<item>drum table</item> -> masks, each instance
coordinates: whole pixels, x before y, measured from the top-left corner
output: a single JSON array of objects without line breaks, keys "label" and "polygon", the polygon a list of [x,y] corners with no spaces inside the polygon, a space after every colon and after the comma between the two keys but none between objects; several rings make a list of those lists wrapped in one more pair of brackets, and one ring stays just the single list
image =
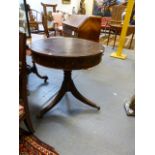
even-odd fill
[{"label": "drum table", "polygon": [[55,96],[51,103],[50,103],[41,110],[39,116],[42,117],[45,113],[51,109],[61,100],[65,93],[69,91],[70,92],[78,99],[84,103],[99,110],[101,108],[94,103],[83,96],[76,88],[71,76],[72,70],[88,69],[89,68],[95,66],[101,62],[102,56],[104,51],[104,47],[99,43],[96,42],[83,39],[76,38],[58,37],[54,37],[52,38],[44,39],[35,41],[31,43],[30,48],[32,50],[32,54],[33,60],[37,63],[46,67],[54,68],[63,70],[64,74],[64,78],[60,89]]}]

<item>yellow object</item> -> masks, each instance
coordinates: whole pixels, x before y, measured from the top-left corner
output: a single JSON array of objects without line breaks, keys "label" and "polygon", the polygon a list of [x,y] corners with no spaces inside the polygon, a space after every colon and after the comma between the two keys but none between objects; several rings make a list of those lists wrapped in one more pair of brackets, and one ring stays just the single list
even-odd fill
[{"label": "yellow object", "polygon": [[129,23],[132,11],[134,4],[134,0],[128,0],[127,8],[125,17],[122,29],[120,38],[118,47],[116,52],[114,52],[110,55],[113,57],[121,59],[126,59],[127,57],[126,55],[122,54],[122,51],[125,40],[126,35],[128,28]]},{"label": "yellow object", "polygon": [[121,59],[126,59],[127,57],[128,56],[124,54],[118,55],[117,52],[113,52],[111,55],[111,57],[113,57]]}]

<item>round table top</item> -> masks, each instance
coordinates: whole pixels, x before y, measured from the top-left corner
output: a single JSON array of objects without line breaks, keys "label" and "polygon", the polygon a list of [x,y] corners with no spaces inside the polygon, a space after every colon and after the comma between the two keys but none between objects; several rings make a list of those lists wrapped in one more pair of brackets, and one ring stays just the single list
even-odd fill
[{"label": "round table top", "polygon": [[49,67],[57,68],[66,70],[69,69],[77,69],[88,68],[96,65],[100,62],[102,54],[103,54],[104,50],[104,48],[102,44],[95,42],[83,39],[76,38],[60,37],[52,37],[54,38],[43,39],[35,41],[30,44],[30,48],[32,51],[32,55],[35,61],[40,64]]},{"label": "round table top", "polygon": [[101,53],[103,53],[103,46],[100,44],[96,42],[91,41],[83,39],[76,38],[58,37],[55,37],[51,38],[38,40],[34,42],[30,45],[32,52],[34,52],[50,56],[71,57],[77,57],[93,55]]}]

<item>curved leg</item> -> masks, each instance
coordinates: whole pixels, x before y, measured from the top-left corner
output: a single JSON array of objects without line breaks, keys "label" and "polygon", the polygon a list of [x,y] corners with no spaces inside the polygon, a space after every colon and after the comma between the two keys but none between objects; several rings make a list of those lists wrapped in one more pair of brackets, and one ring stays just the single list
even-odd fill
[{"label": "curved leg", "polygon": [[65,71],[65,75],[66,79],[65,77],[67,85],[65,86],[67,86],[67,90],[71,92],[73,95],[74,96],[85,104],[86,104],[99,110],[100,110],[100,107],[95,104],[91,101],[86,98],[82,95],[80,93],[75,86],[73,80],[71,78],[71,71]]},{"label": "curved leg", "polygon": [[65,93],[69,91],[78,99],[84,103],[99,110],[100,110],[100,107],[95,104],[80,94],[81,93],[77,90],[71,77],[71,71],[64,71],[64,77],[63,82],[60,89],[55,97],[53,101],[40,111],[39,115],[37,116],[40,118],[47,112],[51,109],[56,105],[57,105],[60,100],[61,100]]},{"label": "curved leg", "polygon": [[74,96],[75,97],[81,101],[85,104],[86,104],[97,109],[97,110],[101,110],[99,109],[101,108],[94,103],[86,98],[81,94],[80,93],[76,88],[74,84],[73,85],[71,92]]},{"label": "curved leg", "polygon": [[61,87],[58,93],[55,97],[53,101],[51,103],[41,110],[38,116],[40,118],[42,118],[44,114],[54,107],[55,106],[57,105],[60,100],[61,100],[65,93],[64,89]]},{"label": "curved leg", "polygon": [[47,76],[41,76],[38,72],[35,62],[33,60],[32,64],[33,62],[33,67],[31,69],[32,72],[36,74],[39,78],[44,79],[45,84],[46,83],[48,78]]}]

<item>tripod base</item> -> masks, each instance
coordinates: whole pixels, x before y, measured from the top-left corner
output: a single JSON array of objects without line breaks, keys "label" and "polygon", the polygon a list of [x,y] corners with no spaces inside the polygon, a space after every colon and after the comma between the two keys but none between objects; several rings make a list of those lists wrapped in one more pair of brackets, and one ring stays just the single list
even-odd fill
[{"label": "tripod base", "polygon": [[88,105],[92,107],[98,109],[96,110],[100,110],[100,107],[98,106],[94,103],[86,98],[79,92],[75,86],[73,81],[71,77],[71,71],[64,71],[64,79],[60,89],[58,92],[55,96],[54,100],[48,105],[40,111],[39,118],[43,117],[42,116],[56,105],[58,104],[58,103],[62,98],[65,94],[65,93],[69,91],[70,92],[71,92],[74,97],[83,102],[83,103]]}]

